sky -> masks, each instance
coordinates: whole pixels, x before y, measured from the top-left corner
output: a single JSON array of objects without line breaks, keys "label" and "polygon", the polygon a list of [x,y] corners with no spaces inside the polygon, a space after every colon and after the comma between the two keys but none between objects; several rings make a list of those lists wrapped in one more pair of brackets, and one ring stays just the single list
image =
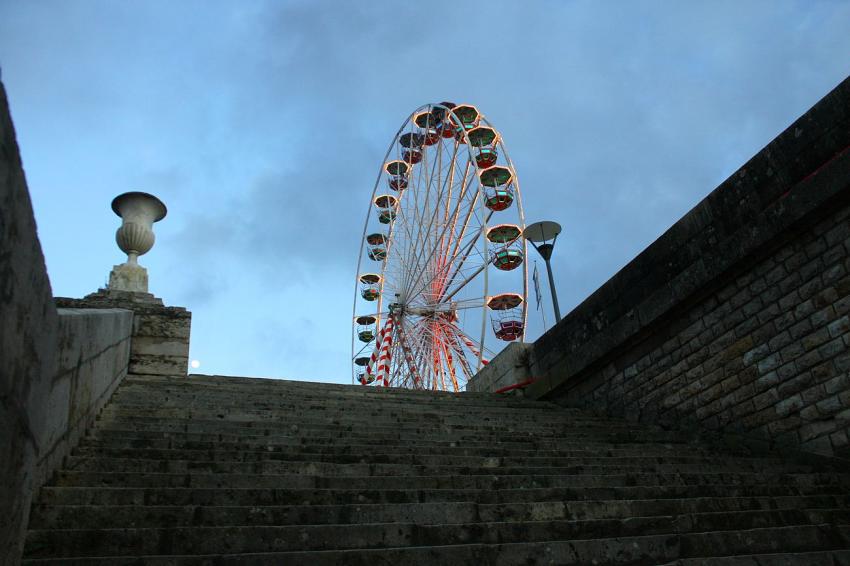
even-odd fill
[{"label": "sky", "polygon": [[[201,362],[197,372],[350,383],[351,312],[360,238],[373,184],[393,135],[412,110],[424,104],[446,100],[475,104],[501,133],[521,183],[526,221],[555,220],[563,226],[552,261],[561,311],[567,314],[850,73],[850,2],[806,0],[680,2],[548,1],[222,1],[0,0],[0,75],[6,87],[54,296],[81,297],[104,286],[111,267],[126,260],[113,239],[121,220],[109,208],[114,196],[132,189],[156,194],[168,207],[168,217],[155,225],[156,245],[139,262],[149,270],[150,290],[169,305],[187,307],[193,314],[190,358]],[[531,297],[528,338],[537,338],[546,329]],[[545,301],[546,323],[552,325],[551,305]]]}]

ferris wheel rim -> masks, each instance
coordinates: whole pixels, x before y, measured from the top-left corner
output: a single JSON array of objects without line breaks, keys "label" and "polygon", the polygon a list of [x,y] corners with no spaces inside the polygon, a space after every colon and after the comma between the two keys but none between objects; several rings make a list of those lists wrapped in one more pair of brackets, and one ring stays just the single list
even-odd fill
[{"label": "ferris wheel rim", "polygon": [[[433,112],[434,109],[443,109],[446,119],[450,120],[461,135],[455,139],[462,143],[455,144],[455,156],[458,147],[463,146],[466,158],[465,164],[472,167],[473,172],[469,177],[471,183],[474,179],[474,192],[476,200],[480,200],[482,212],[484,208],[484,186],[481,180],[481,173],[490,167],[481,168],[476,160],[472,158],[475,147],[469,137],[469,131],[453,112],[451,107],[440,104],[427,104],[419,107],[408,115],[393,137],[379,169],[373,188],[361,238],[357,267],[358,277],[361,272],[366,244],[366,238],[373,213],[373,205],[384,177],[390,173],[386,169],[394,149],[398,150],[400,140],[407,128],[419,126],[413,122],[424,111]],[[484,292],[479,305],[473,305],[465,308],[481,308],[482,330],[481,338],[477,340],[478,352],[478,368],[482,367],[484,353],[493,351],[486,345],[485,334],[488,316],[486,305],[488,296],[487,282],[490,263],[486,233],[494,210],[490,210],[480,218],[479,233],[472,238],[470,247],[474,248],[476,241],[481,240],[484,249],[481,268],[484,274]],[[478,114],[475,128],[488,127],[495,133],[496,137],[492,144],[503,155],[512,177],[509,185],[516,196],[516,206],[520,230],[524,228],[525,220],[518,178],[512,161],[509,156],[501,135],[484,115],[471,105],[461,105],[472,107]],[[380,336],[383,319],[389,320],[393,310],[384,308],[384,286],[387,280],[387,269],[390,264],[391,250],[396,240],[396,227],[395,219],[387,232],[386,253],[380,265],[380,291],[375,315],[378,319],[375,332]],[[527,316],[528,270],[527,261],[523,261],[522,274],[523,283],[522,296],[522,322],[524,326]],[[352,360],[356,359],[370,344],[365,344],[355,353],[357,343],[352,335]],[[353,318],[357,317],[358,301],[358,289],[355,283],[353,313]],[[522,239],[522,257],[527,258],[527,243]],[[418,322],[414,313],[410,313],[410,326],[416,326]],[[446,322],[455,330],[446,330],[451,333],[462,332],[454,323]],[[404,323],[400,321],[399,326],[401,334]],[[468,226],[468,217],[463,224]],[[443,141],[437,141],[441,148]],[[442,297],[436,301],[440,304]],[[465,172],[463,179],[468,178]],[[351,379],[355,380],[355,372]],[[458,238],[458,245],[462,238]]]}]

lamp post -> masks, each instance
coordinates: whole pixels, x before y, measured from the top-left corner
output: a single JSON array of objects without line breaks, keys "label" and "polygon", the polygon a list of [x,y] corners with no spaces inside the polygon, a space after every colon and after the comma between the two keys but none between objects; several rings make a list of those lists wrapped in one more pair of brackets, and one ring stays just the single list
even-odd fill
[{"label": "lamp post", "polygon": [[540,221],[527,226],[523,233],[524,238],[537,250],[544,260],[546,265],[556,322],[560,321],[561,317],[550,260],[557,237],[561,231],[561,227],[558,223],[550,221]]}]

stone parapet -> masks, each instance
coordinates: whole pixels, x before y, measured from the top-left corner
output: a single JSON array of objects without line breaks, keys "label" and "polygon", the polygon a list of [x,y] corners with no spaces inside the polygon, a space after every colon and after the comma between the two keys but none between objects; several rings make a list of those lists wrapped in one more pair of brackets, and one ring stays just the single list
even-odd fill
[{"label": "stone parapet", "polygon": [[47,398],[43,400],[47,410],[35,431],[40,447],[33,476],[33,486],[41,486],[61,464],[63,460],[77,444],[87,428],[93,425],[95,418],[127,373],[133,317],[133,313],[123,309],[74,309],[58,308],[58,323],[57,363]]},{"label": "stone parapet", "polygon": [[163,305],[161,300],[148,293],[137,293],[101,290],[82,299],[56,298],[56,305],[62,307],[91,308],[123,308],[133,312],[133,325],[129,364],[129,373],[156,375],[186,375],[188,371],[191,322],[191,313],[182,307],[168,307]]},{"label": "stone parapet", "polygon": [[521,384],[529,379],[529,357],[532,348],[531,344],[515,342],[508,344],[506,348],[487,365],[480,370],[467,384],[466,392],[495,392],[505,388]]}]

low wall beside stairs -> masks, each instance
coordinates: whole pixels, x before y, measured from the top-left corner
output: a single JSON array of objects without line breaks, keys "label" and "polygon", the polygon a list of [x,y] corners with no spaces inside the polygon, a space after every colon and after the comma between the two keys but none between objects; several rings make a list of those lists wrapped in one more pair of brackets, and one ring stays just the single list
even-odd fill
[{"label": "low wall beside stairs", "polygon": [[570,406],[585,407],[646,422],[742,434],[778,446],[786,446],[832,456],[850,456],[850,182],[850,78],[812,108],[534,344],[517,347],[497,357],[471,382],[470,390],[490,390],[534,378],[524,394]]}]

